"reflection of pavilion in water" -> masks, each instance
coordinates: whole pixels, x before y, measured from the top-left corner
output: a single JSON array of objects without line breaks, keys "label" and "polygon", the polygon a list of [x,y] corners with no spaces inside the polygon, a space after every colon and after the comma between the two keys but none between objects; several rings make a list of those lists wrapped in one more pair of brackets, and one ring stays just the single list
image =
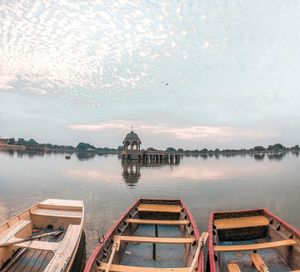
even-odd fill
[{"label": "reflection of pavilion in water", "polygon": [[137,183],[141,176],[140,167],[140,165],[138,164],[134,164],[122,163],[123,171],[122,175],[126,183],[132,186],[133,185]]},{"label": "reflection of pavilion in water", "polygon": [[124,147],[122,153],[121,151],[122,160],[143,162],[146,164],[169,164],[178,163],[180,160],[180,154],[176,150],[172,151],[168,151],[158,150],[153,148],[149,148],[146,150],[141,150],[140,148],[142,143],[140,139],[137,134],[132,131],[127,134],[123,142]]},{"label": "reflection of pavilion in water", "polygon": [[[122,166],[123,170],[122,175],[126,183],[130,186],[134,186],[138,182],[141,177],[141,168],[147,168],[147,167],[151,168],[162,167],[168,165],[170,165],[169,163],[162,163],[146,162],[130,161],[126,161],[122,160]],[[179,165],[179,161],[178,161],[171,165],[174,166],[175,166]]]}]

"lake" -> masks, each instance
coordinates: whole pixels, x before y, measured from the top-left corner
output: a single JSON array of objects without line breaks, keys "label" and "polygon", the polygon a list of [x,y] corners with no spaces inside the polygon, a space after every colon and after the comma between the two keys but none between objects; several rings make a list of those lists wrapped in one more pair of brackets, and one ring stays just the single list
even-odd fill
[{"label": "lake", "polygon": [[122,165],[121,160],[115,155],[80,158],[73,154],[70,160],[66,160],[64,154],[47,154],[33,155],[14,152],[0,152],[0,222],[5,221],[17,213],[46,198],[83,199],[85,206],[85,229],[87,240],[87,250],[88,256],[96,244],[98,239],[133,201],[140,197],[149,198],[183,198],[189,206],[198,224],[200,231],[208,230],[208,218],[211,211],[221,210],[248,209],[266,207],[296,227],[300,228],[300,187],[299,172],[300,160],[299,155],[289,153],[283,156],[252,156],[248,155],[225,157],[183,157],[178,165]]}]

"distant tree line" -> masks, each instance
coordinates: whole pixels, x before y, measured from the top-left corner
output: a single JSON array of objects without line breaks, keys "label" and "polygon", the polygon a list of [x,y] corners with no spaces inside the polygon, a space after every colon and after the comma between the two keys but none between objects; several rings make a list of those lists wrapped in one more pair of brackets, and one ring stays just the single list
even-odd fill
[{"label": "distant tree line", "polygon": [[[12,145],[18,145],[25,146],[29,150],[36,150],[48,152],[69,152],[67,153],[77,152],[83,154],[83,153],[106,154],[116,154],[123,150],[123,146],[119,146],[118,148],[96,147],[88,143],[82,142],[78,143],[76,147],[69,145],[59,145],[47,143],[42,144],[33,139],[26,140],[23,138],[14,139],[16,138],[10,138],[6,140],[7,144]],[[279,143],[272,145],[267,146],[269,147],[258,146],[248,149],[224,149],[222,150],[217,148],[215,149],[206,149],[208,148],[189,150],[185,150],[182,148],[178,148],[170,147],[166,148],[165,152],[177,152],[183,155],[200,155],[227,154],[260,153],[271,153],[291,151],[300,152],[299,144],[291,147],[286,147]],[[152,147],[146,150],[156,150]]]},{"label": "distant tree line", "polygon": [[191,150],[185,150],[181,148],[176,149],[172,147],[169,147],[165,150],[168,152],[172,152],[176,151],[184,155],[200,155],[221,154],[230,154],[228,153],[236,154],[241,153],[239,154],[246,153],[266,153],[270,152],[271,153],[280,152],[291,151],[295,151],[299,152],[300,150],[299,145],[297,145],[290,147],[286,147],[279,143],[277,143],[273,145],[269,145],[268,147],[258,146],[248,149],[225,149],[221,150],[217,148],[215,149],[207,149],[207,148]]},{"label": "distant tree line", "polygon": [[49,152],[66,152],[70,153],[75,152],[86,153],[88,152],[102,154],[112,154],[116,153],[121,149],[110,148],[106,147],[102,148],[102,147],[98,148],[88,143],[80,142],[76,147],[69,145],[59,145],[47,143],[38,143],[36,140],[32,139],[26,140],[23,138],[17,138],[19,139],[12,138],[8,138],[10,139],[6,139],[6,143],[10,145],[16,145],[25,146],[27,150],[35,150]]}]

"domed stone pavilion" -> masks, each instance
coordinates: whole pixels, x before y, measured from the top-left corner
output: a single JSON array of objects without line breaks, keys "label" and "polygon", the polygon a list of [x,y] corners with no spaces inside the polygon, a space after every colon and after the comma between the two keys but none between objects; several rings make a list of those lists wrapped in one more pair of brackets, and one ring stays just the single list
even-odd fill
[{"label": "domed stone pavilion", "polygon": [[138,160],[139,162],[148,163],[179,163],[180,157],[179,153],[176,150],[172,151],[168,151],[158,150],[153,148],[149,148],[145,150],[141,150],[141,145],[142,143],[138,135],[133,131],[129,132],[123,140],[123,150],[121,153],[122,160],[129,161],[134,160]]},{"label": "domed stone pavilion", "polygon": [[133,131],[131,131],[131,132],[127,134],[123,142],[124,148],[124,150],[140,150],[141,143],[142,143],[140,139],[137,134]]}]

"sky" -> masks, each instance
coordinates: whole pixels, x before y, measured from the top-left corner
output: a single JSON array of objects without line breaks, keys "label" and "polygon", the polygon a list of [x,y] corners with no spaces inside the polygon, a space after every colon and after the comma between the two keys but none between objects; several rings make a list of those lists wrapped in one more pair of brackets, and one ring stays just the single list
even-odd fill
[{"label": "sky", "polygon": [[290,0],[212,0],[200,1],[167,0],[163,1],[145,0],[88,0],[84,1],[50,0],[1,0],[0,5],[0,137],[33,138],[42,143],[70,144],[75,145],[79,142],[88,142],[99,147],[116,147],[121,145],[126,134],[133,129],[141,137],[143,149],[149,147],[164,148],[171,146],[188,149],[217,148],[246,148],[258,145],[267,145],[279,142],[289,146],[300,144],[300,1]]}]

